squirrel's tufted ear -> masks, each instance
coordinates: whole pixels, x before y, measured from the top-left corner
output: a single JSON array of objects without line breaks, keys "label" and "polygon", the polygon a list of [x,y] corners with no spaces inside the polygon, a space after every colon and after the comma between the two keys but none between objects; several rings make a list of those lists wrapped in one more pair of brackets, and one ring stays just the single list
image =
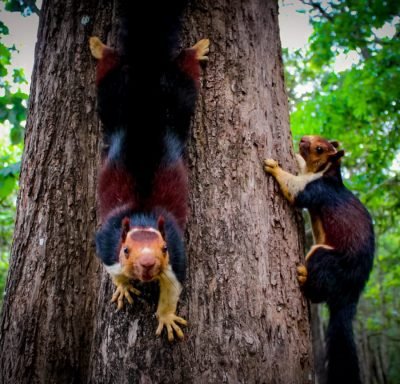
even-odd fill
[{"label": "squirrel's tufted ear", "polygon": [[160,233],[164,240],[165,240],[165,220],[163,216],[161,214],[158,218],[157,223],[157,227]]},{"label": "squirrel's tufted ear", "polygon": [[331,145],[332,143],[333,147],[337,148],[341,145],[340,144],[339,142],[335,140],[331,140],[330,143]]},{"label": "squirrel's tufted ear", "polygon": [[122,221],[122,230],[121,237],[123,242],[124,242],[128,233],[130,229],[130,219],[128,217],[124,217]]},{"label": "squirrel's tufted ear", "polygon": [[331,162],[332,161],[337,161],[342,157],[343,157],[345,153],[344,150],[339,150],[341,151],[337,151],[334,155],[333,153],[330,157]]}]

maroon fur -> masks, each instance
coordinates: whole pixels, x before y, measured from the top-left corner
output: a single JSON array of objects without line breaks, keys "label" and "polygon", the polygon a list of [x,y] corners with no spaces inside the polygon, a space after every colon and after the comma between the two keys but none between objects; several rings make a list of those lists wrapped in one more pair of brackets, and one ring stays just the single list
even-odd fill
[{"label": "maroon fur", "polygon": [[135,184],[130,175],[124,169],[108,166],[107,160],[104,164],[100,173],[99,182],[98,194],[100,202],[100,214],[102,222],[105,222],[106,218],[115,214],[116,210],[123,204],[125,208],[129,207],[134,210],[140,206],[141,211],[150,212],[156,207],[160,207],[172,213],[175,217],[182,232],[185,228],[188,209],[188,205],[186,196],[188,195],[188,180],[186,168],[182,160],[180,160],[166,167],[162,167],[156,172],[153,183],[153,187],[151,196],[142,202],[137,201],[134,191]]},{"label": "maroon fur", "polygon": [[200,78],[200,64],[196,56],[196,50],[192,48],[187,49],[183,50],[177,59],[177,63],[180,69],[195,81],[196,87],[199,88],[200,84],[199,80]]},{"label": "maroon fur", "polygon": [[164,166],[158,170],[155,175],[152,193],[151,197],[145,202],[144,206],[145,210],[150,211],[155,207],[160,207],[172,213],[176,219],[179,226],[182,231],[184,230],[186,223],[188,211],[188,204],[187,200],[188,192],[188,180],[187,171],[182,159],[164,168]]},{"label": "maroon fur", "polygon": [[119,57],[116,51],[110,48],[106,47],[103,51],[103,56],[99,61],[98,59],[96,70],[96,85],[100,85],[99,84],[108,73],[112,71],[115,67],[117,67],[120,61]]},{"label": "maroon fur", "polygon": [[105,222],[110,213],[123,205],[126,207],[130,207],[134,210],[137,206],[137,203],[134,192],[134,182],[130,174],[123,169],[111,166],[105,161],[100,172],[98,189],[98,193],[100,212],[101,222]]},{"label": "maroon fur", "polygon": [[321,211],[322,224],[325,232],[326,240],[326,244],[336,249],[340,252],[348,255],[352,254],[356,255],[359,251],[358,247],[364,246],[368,241],[370,234],[370,223],[366,216],[366,213],[361,204],[355,200],[351,200],[335,207],[328,207]]}]

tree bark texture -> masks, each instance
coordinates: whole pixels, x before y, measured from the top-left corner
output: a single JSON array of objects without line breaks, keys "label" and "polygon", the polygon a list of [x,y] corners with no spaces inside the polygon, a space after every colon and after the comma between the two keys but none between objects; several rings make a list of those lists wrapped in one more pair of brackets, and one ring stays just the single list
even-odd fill
[{"label": "tree bark texture", "polygon": [[107,30],[112,24],[112,9],[108,3],[88,0],[44,1],[42,7],[26,129],[16,224],[6,293],[0,326],[0,383],[82,383],[86,381],[99,279],[100,263],[95,259],[93,236],[96,226],[96,208],[95,194],[100,136],[100,126],[96,118],[93,62],[88,49],[88,37],[92,34],[93,26]]},{"label": "tree bark texture", "polygon": [[299,216],[282,198],[274,181],[263,174],[262,163],[263,157],[274,157],[293,170],[294,162],[288,120],[288,106],[283,80],[276,1],[221,1],[201,0],[192,5],[187,16],[184,43],[188,47],[204,36],[211,39],[210,59],[203,73],[202,90],[195,119],[189,157],[191,176],[191,217],[187,232],[189,263],[188,276],[178,313],[189,321],[184,342],[168,345],[165,339],[154,339],[156,300],[145,297],[126,310],[118,313],[108,302],[112,291],[108,276],[103,274],[96,329],[95,346],[92,350],[91,382],[122,383],[304,383],[312,381],[312,356],[307,305],[300,292],[296,278],[296,266],[303,252]]},{"label": "tree bark texture", "polygon": [[327,367],[326,360],[325,333],[323,321],[320,312],[321,308],[321,304],[311,304],[311,327],[313,347],[314,365],[315,370],[316,384],[326,384],[327,380]]},{"label": "tree bark texture", "polygon": [[93,237],[96,225],[95,192],[100,143],[100,128],[95,112],[94,60],[89,57],[88,37],[93,34],[115,46],[116,1],[57,1],[43,3],[26,136],[26,145],[21,175],[21,187],[11,266],[0,330],[0,377],[4,383],[264,383],[299,384],[313,382],[312,353],[308,307],[300,292],[296,278],[296,267],[304,254],[300,215],[287,204],[274,180],[263,173],[262,159],[272,156],[292,172],[295,168],[288,118],[288,104],[284,88],[276,2],[271,0],[200,0],[192,2],[186,16],[184,45],[188,46],[205,37],[211,38],[210,60],[203,73],[202,86],[188,154],[191,186],[191,214],[187,232],[188,274],[177,313],[188,320],[184,341],[170,344],[165,337],[155,338],[157,287],[148,285],[139,288],[144,294],[120,312],[109,302],[113,289],[109,276],[101,268],[94,255]]}]

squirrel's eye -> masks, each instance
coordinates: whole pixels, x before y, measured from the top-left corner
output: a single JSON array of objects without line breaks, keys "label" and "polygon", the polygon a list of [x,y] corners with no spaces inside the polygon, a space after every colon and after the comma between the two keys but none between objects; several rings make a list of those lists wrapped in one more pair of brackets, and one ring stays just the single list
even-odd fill
[{"label": "squirrel's eye", "polygon": [[123,250],[124,254],[127,255],[129,254],[129,251],[127,247],[124,247]]},{"label": "squirrel's eye", "polygon": [[162,248],[162,251],[164,254],[167,253],[168,249],[166,245],[165,244]]},{"label": "squirrel's eye", "polygon": [[322,154],[324,150],[323,149],[322,147],[318,146],[317,148],[316,146],[316,151],[318,154]]}]

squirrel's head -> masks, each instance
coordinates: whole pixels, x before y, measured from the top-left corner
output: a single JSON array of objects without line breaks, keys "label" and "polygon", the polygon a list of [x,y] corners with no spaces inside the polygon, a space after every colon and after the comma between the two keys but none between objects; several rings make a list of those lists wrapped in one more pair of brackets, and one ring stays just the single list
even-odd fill
[{"label": "squirrel's head", "polygon": [[161,215],[158,219],[157,228],[147,227],[130,226],[130,219],[127,217],[122,220],[122,229],[121,246],[119,256],[119,260],[125,275],[133,279],[137,279],[144,282],[152,281],[158,278],[160,274],[165,270],[169,262],[169,256],[165,239],[164,224],[164,219]]},{"label": "squirrel's head", "polygon": [[342,156],[344,156],[344,150],[337,150],[340,144],[336,141],[329,141],[319,136],[303,136],[300,141],[299,146],[299,151],[306,163],[307,171],[314,173],[322,171],[329,163],[333,165],[338,165]]}]

